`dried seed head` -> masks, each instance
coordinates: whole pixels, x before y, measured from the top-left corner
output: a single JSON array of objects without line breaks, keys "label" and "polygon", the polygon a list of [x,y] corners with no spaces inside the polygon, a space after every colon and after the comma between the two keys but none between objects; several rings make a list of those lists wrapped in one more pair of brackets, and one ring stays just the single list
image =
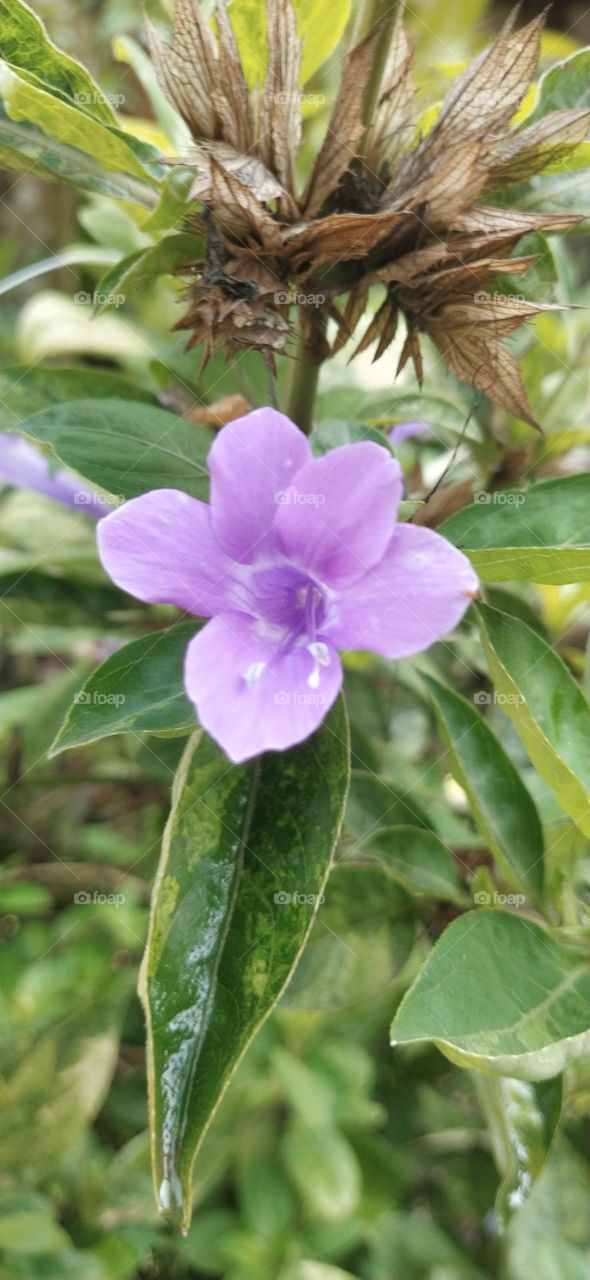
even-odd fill
[{"label": "dried seed head", "polygon": [[[371,284],[386,284],[387,294],[356,349],[362,351],[375,340],[378,359],[394,340],[400,312],[406,317],[407,335],[398,370],[411,358],[421,380],[420,334],[427,333],[438,348],[447,368],[508,410],[535,425],[515,360],[501,340],[547,306],[485,294],[496,273],[525,271],[533,259],[510,257],[522,235],[531,231],[564,231],[580,220],[576,215],[524,213],[477,202],[495,190],[526,179],[564,156],[583,139],[590,123],[588,110],[558,110],[525,128],[511,129],[511,119],[528,91],[538,64],[542,17],[515,31],[516,9],[498,36],[451,85],[434,127],[421,138],[412,75],[412,54],[401,20],[395,23],[374,110],[367,130],[363,123],[363,107],[382,30],[376,29],[348,54],[331,116],[304,192],[297,191],[294,171],[301,131],[299,88],[301,47],[292,0],[268,0],[268,50],[266,82],[259,92],[249,90],[225,4],[217,3],[214,28],[205,20],[198,0],[177,0],[174,34],[169,48],[149,26],[150,49],[163,87],[191,130],[195,149],[178,161],[195,167],[191,197],[203,201],[203,215],[194,219],[206,233],[207,253],[189,269],[199,280],[189,288],[189,309],[179,327],[193,330],[189,346],[204,345],[206,359],[219,344],[229,351],[258,348],[269,360],[288,346],[291,289],[319,362],[331,353],[325,337],[325,318],[336,317],[335,352],[352,336],[365,309]],[[307,299],[322,299],[323,314],[308,306]]]}]

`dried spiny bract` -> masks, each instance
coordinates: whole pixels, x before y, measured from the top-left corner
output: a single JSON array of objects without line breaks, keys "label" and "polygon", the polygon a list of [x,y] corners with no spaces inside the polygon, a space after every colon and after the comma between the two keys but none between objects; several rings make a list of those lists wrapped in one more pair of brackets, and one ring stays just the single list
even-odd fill
[{"label": "dried spiny bract", "polygon": [[297,302],[311,357],[319,363],[331,353],[325,337],[325,318],[338,321],[333,352],[350,339],[365,311],[371,285],[386,285],[386,294],[357,347],[359,352],[375,341],[378,359],[394,339],[400,311],[406,320],[407,334],[398,369],[412,358],[419,381],[422,376],[420,333],[429,334],[449,370],[513,413],[534,424],[517,363],[501,340],[546,306],[485,291],[498,272],[525,272],[533,258],[511,256],[521,237],[530,231],[566,231],[579,220],[575,215],[525,213],[480,202],[499,189],[527,179],[565,155],[585,138],[590,122],[588,109],[558,110],[526,127],[511,128],[511,122],[530,86],[538,64],[542,17],[514,31],[515,11],[498,36],[451,85],[433,129],[421,138],[412,75],[412,54],[400,19],[396,22],[370,123],[365,129],[363,117],[381,29],[376,29],[348,53],[324,140],[303,192],[296,189],[295,166],[301,130],[299,86],[301,47],[291,0],[267,0],[268,52],[266,80],[260,90],[249,90],[224,2],[218,0],[213,29],[195,0],[177,0],[174,36],[168,48],[150,27],[150,46],[162,85],[192,132],[195,148],[177,162],[195,166],[192,195],[203,202],[198,222],[208,244],[203,261],[190,266],[198,281],[189,288],[189,310],[179,327],[192,330],[190,346],[204,345],[207,357],[220,344],[231,353],[247,348],[260,350],[269,362],[288,345],[290,305]]}]

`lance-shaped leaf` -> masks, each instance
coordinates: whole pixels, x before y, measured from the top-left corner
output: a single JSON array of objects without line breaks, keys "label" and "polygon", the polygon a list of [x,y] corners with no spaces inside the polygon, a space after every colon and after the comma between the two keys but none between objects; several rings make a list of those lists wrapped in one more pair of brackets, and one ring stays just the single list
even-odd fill
[{"label": "lance-shaped leaf", "polygon": [[25,364],[4,366],[0,372],[0,397],[2,430],[18,430],[18,425],[26,418],[37,412],[68,400],[86,398],[90,400],[111,398],[150,402],[153,396],[117,373],[104,371],[96,368],[52,367],[38,365],[32,368]]},{"label": "lance-shaped leaf", "polygon": [[279,999],[299,958],[322,894],[340,825],[347,786],[349,761],[348,734],[342,702],[338,703],[314,736],[290,752],[268,754],[243,766],[232,766],[212,741],[197,734],[189,742],[175,781],[172,810],[164,838],[163,853],[154,894],[151,927],[140,985],[148,1021],[150,1094],[154,1176],[162,1209],[187,1228],[191,1217],[191,1172],[195,1154],[230,1078],[251,1039]]},{"label": "lance-shaped leaf", "polygon": [[392,1045],[432,1041],[456,1064],[526,1080],[543,1080],[560,1073],[566,1063],[590,1049],[590,967],[585,959],[559,945],[542,928],[529,920],[501,910],[482,909],[461,915],[442,935],[398,1009],[391,1030]]},{"label": "lance-shaped leaf", "polygon": [[185,232],[163,236],[158,243],[135,251],[126,256],[102,277],[96,293],[104,299],[97,308],[98,313],[116,305],[118,301],[117,295],[134,299],[138,293],[154,284],[161,275],[171,274],[199,259],[203,252],[203,242],[199,237]]},{"label": "lance-shaped leaf", "polygon": [[542,829],[534,802],[524,786],[516,769],[481,715],[463,698],[434,679],[424,678],[435,704],[441,733],[450,750],[450,760],[454,776],[467,793],[474,819],[508,881],[538,900],[542,892],[544,848]]},{"label": "lance-shaped leaf", "polygon": [[580,688],[558,655],[541,636],[519,619],[482,605],[478,610],[483,640],[490,664],[490,669],[502,708],[513,721],[536,769],[553,790],[560,805],[578,824],[585,833],[590,835],[590,710]]},{"label": "lance-shaped leaf", "polygon": [[50,40],[41,20],[22,0],[0,0],[0,56],[17,67],[35,74],[43,81],[49,90],[62,94],[90,114],[107,125],[117,125],[117,120],[107,98],[85,68],[73,58],[62,51]]},{"label": "lance-shaped leaf", "polygon": [[50,750],[50,755],[112,735],[125,732],[178,733],[195,727],[195,712],[184,691],[183,663],[187,645],[199,626],[195,620],[135,639],[110,656],[94,670],[78,692]]},{"label": "lance-shaped leaf", "polygon": [[441,532],[468,555],[481,577],[487,581],[521,580],[557,584],[590,580],[590,472],[538,483],[525,490],[507,490],[492,494],[477,493],[473,504],[465,507],[441,526]]},{"label": "lance-shaped leaf", "polygon": [[513,1213],[520,1209],[545,1165],[561,1114],[563,1086],[560,1075],[544,1081],[532,1082],[493,1076],[478,1071],[475,1075],[476,1090],[488,1125],[494,1156],[501,1178],[496,1199],[496,1210],[499,1218],[506,1226]]},{"label": "lance-shaped leaf", "polygon": [[[132,136],[119,129],[112,128],[88,115],[77,106],[60,97],[53,96],[31,73],[17,71],[6,62],[0,61],[0,93],[8,116],[14,121],[28,121],[42,130],[50,139],[66,144],[92,156],[104,169],[131,175],[148,183],[154,180],[136,153],[142,150],[148,157],[148,149],[140,146]],[[156,152],[148,158],[156,160]]]},{"label": "lance-shaped leaf", "polygon": [[99,400],[75,400],[35,414],[18,425],[19,431],[39,442],[51,446],[59,459],[113,494],[131,498],[155,488],[174,487],[206,501],[208,494],[208,478],[205,461],[213,436],[212,432],[177,415],[149,405],[114,399]]},{"label": "lance-shaped leaf", "polygon": [[363,853],[375,858],[387,872],[410,892],[456,903],[463,903],[465,897],[451,853],[435,833],[422,828],[408,825],[384,828],[368,839],[363,846]]},{"label": "lance-shaped leaf", "polygon": [[51,139],[41,129],[27,121],[17,121],[10,119],[0,101],[0,165],[9,171],[28,172],[33,166],[37,175],[95,193],[105,195],[151,209],[155,203],[155,193],[146,175],[143,181],[125,174],[109,172],[92,156],[71,145]]}]

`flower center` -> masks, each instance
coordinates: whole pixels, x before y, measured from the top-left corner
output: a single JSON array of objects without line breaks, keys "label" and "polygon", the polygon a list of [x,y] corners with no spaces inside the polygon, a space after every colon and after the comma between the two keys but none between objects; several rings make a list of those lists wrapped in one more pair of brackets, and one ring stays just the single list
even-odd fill
[{"label": "flower center", "polygon": [[323,589],[303,572],[289,565],[261,569],[253,574],[249,584],[250,608],[260,619],[283,629],[285,643],[292,643],[306,635],[310,642],[314,642],[326,616],[326,604]]},{"label": "flower center", "polygon": [[[323,588],[306,574],[289,565],[260,569],[253,573],[248,584],[249,609],[259,620],[259,634],[264,640],[276,643],[276,659],[292,648],[305,647],[313,659],[313,667],[307,681],[310,688],[318,688],[321,677],[321,668],[329,666],[331,661],[328,646],[319,637],[327,615],[327,602]],[[264,661],[253,661],[243,673],[244,679],[249,686],[257,685],[269,663]]]}]

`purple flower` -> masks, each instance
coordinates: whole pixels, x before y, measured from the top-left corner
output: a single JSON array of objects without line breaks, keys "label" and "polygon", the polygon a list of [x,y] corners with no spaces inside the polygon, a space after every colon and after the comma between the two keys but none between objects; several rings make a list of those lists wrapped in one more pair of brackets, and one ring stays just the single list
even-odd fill
[{"label": "purple flower", "polygon": [[421,434],[426,431],[430,430],[429,424],[421,421],[411,422],[405,422],[395,425],[388,433],[390,442],[395,445]]},{"label": "purple flower", "polygon": [[307,440],[288,418],[267,407],[224,426],[210,450],[211,506],[171,488],[153,491],[128,502],[101,521],[96,532],[103,566],[119,586],[149,603],[173,603],[187,612],[212,619],[188,644],[184,683],[202,724],[235,763],[270,749],[285,749],[307,738],[323,719],[342,686],[342,669],[337,649],[369,649],[394,659],[425,649],[458,624],[477,588],[477,577],[465,556],[433,531],[396,522],[396,507],[403,490],[399,463],[380,445],[364,442],[335,449],[315,460]]},{"label": "purple flower", "polygon": [[95,516],[103,516],[105,509],[96,496],[87,491],[76,477],[63,469],[52,470],[50,458],[37,449],[25,439],[17,435],[0,433],[0,482],[37,492],[70,506],[80,508],[84,513]]}]

